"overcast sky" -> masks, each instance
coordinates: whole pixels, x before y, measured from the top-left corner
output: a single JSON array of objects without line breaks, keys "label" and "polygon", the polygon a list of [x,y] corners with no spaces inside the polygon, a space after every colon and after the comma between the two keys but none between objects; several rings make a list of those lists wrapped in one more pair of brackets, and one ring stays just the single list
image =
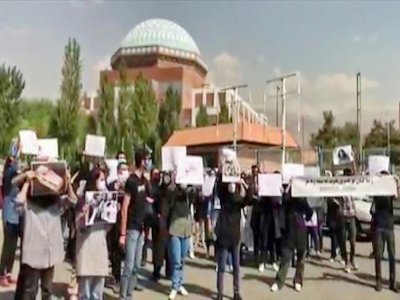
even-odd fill
[{"label": "overcast sky", "polygon": [[[400,98],[400,17],[400,3],[392,2],[379,3],[355,1],[304,2],[236,1],[227,2],[205,1],[148,1],[144,2],[91,0],[85,1],[4,1],[0,2],[0,62],[18,66],[22,71],[26,80],[24,96],[57,98],[59,94],[63,48],[69,37],[75,37],[81,45],[83,61],[83,83],[85,92],[97,91],[99,70],[109,66],[109,58],[117,49],[124,36],[138,23],[149,18],[166,18],[179,24],[189,32],[196,42],[209,69],[209,79],[220,85],[242,83],[248,83],[251,89],[253,104],[262,108],[262,96],[266,80],[279,74],[298,70],[301,74],[301,98],[307,134],[320,123],[323,110],[333,109],[339,122],[346,120],[355,121],[355,76],[358,71],[362,72],[364,129],[368,128],[373,118],[398,118],[398,102]],[[289,100],[289,122],[295,124],[296,98],[292,95]],[[268,100],[268,114],[274,124],[274,100],[271,96]],[[295,87],[288,83],[289,91]]]}]

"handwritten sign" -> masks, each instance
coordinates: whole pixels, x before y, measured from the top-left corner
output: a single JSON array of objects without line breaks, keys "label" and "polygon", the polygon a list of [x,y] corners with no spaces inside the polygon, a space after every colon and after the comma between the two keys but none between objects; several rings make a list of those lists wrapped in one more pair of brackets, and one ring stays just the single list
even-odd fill
[{"label": "handwritten sign", "polygon": [[98,157],[103,157],[105,156],[106,144],[106,139],[104,136],[90,135],[86,135],[85,146],[85,155],[89,156]]},{"label": "handwritten sign", "polygon": [[54,159],[59,157],[58,144],[58,139],[56,138],[48,138],[44,139],[39,139],[37,140],[38,146],[38,156],[41,157],[52,158]]},{"label": "handwritten sign", "polygon": [[288,184],[293,177],[301,176],[304,176],[304,165],[300,164],[295,164],[289,163],[283,165],[282,175],[283,179],[283,183]]},{"label": "handwritten sign", "polygon": [[351,177],[334,177],[304,178],[297,177],[292,180],[292,197],[337,197],[352,196],[356,197],[365,196],[397,196],[397,183],[394,176],[355,176]]},{"label": "handwritten sign", "polygon": [[202,194],[204,197],[208,197],[212,195],[214,189],[216,178],[216,176],[214,175],[206,175],[204,181],[202,188]]},{"label": "handwritten sign", "polygon": [[237,157],[236,152],[230,149],[224,148],[220,153],[220,157],[222,169],[222,180],[223,182],[234,183],[240,182],[241,178],[240,179],[241,172],[240,165]]},{"label": "handwritten sign", "polygon": [[29,130],[23,130],[19,131],[19,138],[20,144],[19,142],[20,151],[22,154],[31,155],[37,155],[39,151],[39,148],[37,136],[35,131]]},{"label": "handwritten sign", "polygon": [[390,160],[389,157],[376,155],[377,156],[369,156],[368,159],[368,171],[370,175],[378,174],[382,172],[383,171],[389,171],[390,164]]},{"label": "handwritten sign", "polygon": [[176,171],[178,166],[179,161],[185,157],[186,157],[187,151],[186,147],[162,147],[162,170],[165,171]]}]

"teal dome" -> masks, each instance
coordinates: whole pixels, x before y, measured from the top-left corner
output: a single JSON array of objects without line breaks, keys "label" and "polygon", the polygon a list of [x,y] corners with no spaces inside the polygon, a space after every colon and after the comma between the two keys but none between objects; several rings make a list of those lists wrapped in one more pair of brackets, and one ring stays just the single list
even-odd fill
[{"label": "teal dome", "polygon": [[121,44],[121,48],[137,48],[153,46],[158,46],[165,47],[177,50],[191,52],[200,56],[200,52],[194,40],[186,30],[179,25],[171,21],[163,19],[149,19],[137,25],[126,35]]}]

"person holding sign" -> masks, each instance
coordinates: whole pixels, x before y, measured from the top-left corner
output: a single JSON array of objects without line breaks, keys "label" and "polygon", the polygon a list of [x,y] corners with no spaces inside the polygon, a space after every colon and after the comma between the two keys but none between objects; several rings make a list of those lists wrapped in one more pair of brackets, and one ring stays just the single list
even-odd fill
[{"label": "person holding sign", "polygon": [[218,266],[217,275],[217,287],[218,293],[217,300],[223,300],[224,284],[224,276],[227,258],[230,253],[232,255],[233,265],[233,272],[234,300],[241,300],[242,298],[240,294],[240,255],[241,211],[246,205],[250,205],[252,202],[252,190],[242,179],[239,183],[223,182],[221,177],[218,181],[218,197],[220,200],[221,208],[215,230],[216,237],[217,257]]},{"label": "person holding sign", "polygon": [[313,211],[305,198],[293,198],[291,195],[291,187],[288,186],[283,196],[283,208],[284,206],[286,225],[283,234],[283,242],[282,255],[278,272],[275,279],[275,283],[271,287],[271,291],[275,292],[279,290],[283,287],[294,252],[296,250],[297,257],[296,272],[294,278],[294,287],[296,291],[300,292],[303,284],[304,266],[304,260],[307,244],[307,230],[305,221],[310,221],[313,215]]},{"label": "person holding sign", "polygon": [[[395,249],[394,219],[393,212],[393,205],[394,197],[377,196],[373,198],[373,202],[371,208],[372,222],[374,255],[375,261],[376,285],[375,289],[379,292],[382,290],[382,276],[381,263],[384,245],[386,242],[389,258],[389,278],[390,289],[397,294],[399,290],[396,283],[396,272]],[[380,175],[389,175],[388,171],[382,171]]]},{"label": "person holding sign", "polygon": [[67,197],[61,198],[60,195],[55,194],[40,196],[33,196],[31,192],[32,182],[36,175],[35,171],[28,171],[25,176],[29,179],[24,184],[16,199],[18,210],[23,214],[24,222],[23,227],[22,250],[21,265],[19,279],[20,289],[18,297],[22,299],[35,299],[40,283],[43,300],[51,299],[51,288],[54,272],[54,266],[64,260],[64,243],[61,228],[61,213],[71,204],[76,203],[77,199],[72,187],[69,173],[67,172],[66,180],[67,190]]},{"label": "person holding sign", "polygon": [[130,300],[133,295],[133,291],[137,286],[137,278],[142,258],[142,253],[144,242],[144,236],[143,231],[146,218],[146,209],[148,202],[153,202],[150,197],[150,185],[145,176],[145,170],[149,171],[151,163],[147,149],[138,149],[135,153],[135,164],[136,170],[131,174],[126,183],[125,188],[125,192],[121,210],[121,220],[120,237],[119,241],[120,245],[125,251],[125,265],[121,276],[120,297],[121,300]]},{"label": "person holding sign", "polygon": [[[105,281],[105,279],[108,274],[108,253],[106,237],[108,231],[112,226],[102,223],[86,226],[84,220],[89,218],[90,204],[82,204],[86,201],[84,196],[81,200],[80,207],[76,222],[77,233],[76,246],[76,251],[77,257],[76,268],[78,279],[78,294],[80,300],[102,299]],[[85,194],[90,191],[107,192],[106,181],[106,171],[96,167],[92,169],[87,179],[87,183],[85,189]]]}]

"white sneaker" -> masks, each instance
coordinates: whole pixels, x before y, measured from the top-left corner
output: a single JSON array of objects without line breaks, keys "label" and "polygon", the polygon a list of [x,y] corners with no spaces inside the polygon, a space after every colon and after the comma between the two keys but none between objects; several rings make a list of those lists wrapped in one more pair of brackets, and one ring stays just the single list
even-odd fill
[{"label": "white sneaker", "polygon": [[296,283],[295,285],[295,289],[297,292],[301,292],[302,286],[300,283]]},{"label": "white sneaker", "polygon": [[196,258],[194,252],[190,252],[189,257],[190,259],[194,260]]},{"label": "white sneaker", "polygon": [[182,286],[179,288],[179,292],[182,296],[186,297],[190,295],[189,294],[186,289]]},{"label": "white sneaker", "polygon": [[228,272],[233,273],[233,266],[229,265],[228,268]]},{"label": "white sneaker", "polygon": [[177,295],[177,291],[173,289],[172,291],[171,289],[171,291],[168,298],[170,300],[174,300],[175,299]]},{"label": "white sneaker", "polygon": [[343,260],[341,260],[340,263],[342,265],[346,265],[345,261]]},{"label": "white sneaker", "polygon": [[279,265],[277,263],[273,263],[272,268],[273,266],[273,268],[277,273],[279,270]]},{"label": "white sneaker", "polygon": [[348,266],[346,266],[345,271],[347,273],[351,273],[351,268]]},{"label": "white sneaker", "polygon": [[334,263],[336,261],[332,258],[330,259],[329,260],[330,263]]},{"label": "white sneaker", "polygon": [[278,285],[275,283],[271,286],[271,287],[270,291],[273,292],[277,292],[279,289]]},{"label": "white sneaker", "polygon": [[265,269],[265,267],[263,263],[261,265],[260,263],[258,270],[260,273],[264,273]]}]

